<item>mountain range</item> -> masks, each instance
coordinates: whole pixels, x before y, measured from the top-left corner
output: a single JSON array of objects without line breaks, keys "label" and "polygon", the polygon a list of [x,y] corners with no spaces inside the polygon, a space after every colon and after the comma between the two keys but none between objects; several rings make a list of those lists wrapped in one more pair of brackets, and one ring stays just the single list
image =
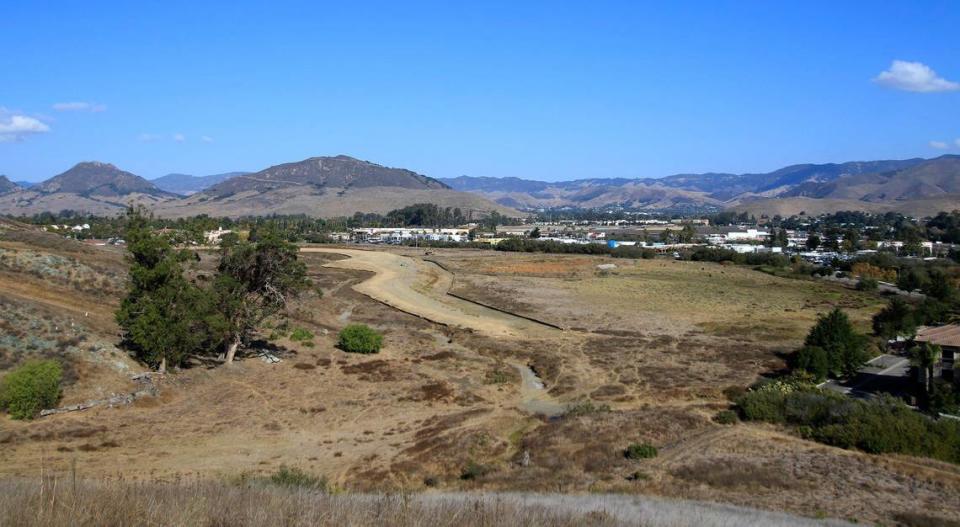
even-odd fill
[{"label": "mountain range", "polygon": [[897,211],[919,216],[960,208],[960,156],[946,155],[937,158],[793,165],[772,172],[739,174],[723,173],[680,174],[659,178],[597,178],[552,182],[515,178],[468,177],[434,179],[403,168],[392,168],[342,155],[333,157],[319,157],[273,166],[255,173],[237,172],[198,177],[182,174],[172,174],[150,181],[106,163],[83,162],[48,180],[26,187],[0,175],[0,214],[20,215],[68,209],[100,214],[115,214],[133,202],[150,207],[157,215],[177,217],[204,213],[213,216],[237,216],[279,214],[303,214],[320,217],[348,216],[360,211],[381,213],[417,203],[431,203],[460,209],[479,218],[494,211],[515,217],[534,210],[555,209],[615,208],[674,211],[711,211],[729,209],[769,215],[816,214],[840,210]]},{"label": "mountain range", "polygon": [[392,168],[342,155],[333,157],[316,157],[297,162],[277,165],[255,173],[234,173],[200,178],[179,174],[150,181],[106,163],[82,162],[63,173],[28,188],[10,183],[5,177],[0,184],[0,213],[16,216],[70,210],[103,215],[118,214],[130,204],[143,204],[160,217],[180,217],[201,214],[232,217],[275,214],[303,214],[318,217],[350,216],[357,212],[387,213],[392,210],[419,203],[433,203],[443,207],[460,208],[465,216],[481,218],[493,212],[522,217],[522,212],[492,202],[478,195],[453,190],[439,181],[406,169]]},{"label": "mountain range", "polygon": [[705,210],[736,209],[761,214],[796,214],[801,212],[816,213],[844,210],[898,211],[919,215],[931,213],[930,207],[960,208],[960,156],[946,155],[938,158],[793,165],[768,173],[729,174],[725,173],[681,174],[658,178],[629,179],[619,178],[598,178],[559,182],[547,182],[515,178],[461,177],[440,180],[453,188],[481,195],[498,203],[523,210],[558,208],[593,208],[622,207],[632,209]]}]

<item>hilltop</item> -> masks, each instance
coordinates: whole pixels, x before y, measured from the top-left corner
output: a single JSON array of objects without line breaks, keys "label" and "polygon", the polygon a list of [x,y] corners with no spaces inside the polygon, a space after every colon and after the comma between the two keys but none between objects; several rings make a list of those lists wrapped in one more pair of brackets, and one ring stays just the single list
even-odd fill
[{"label": "hilltop", "polygon": [[115,197],[138,193],[146,194],[161,197],[171,197],[170,193],[163,191],[152,183],[141,177],[120,169],[111,164],[94,161],[79,163],[66,171],[37,185],[34,190],[45,194],[62,193],[71,193],[83,196],[94,196]]},{"label": "hilltop", "polygon": [[79,163],[62,173],[29,188],[17,188],[7,192],[0,199],[0,214],[29,215],[44,212],[58,212],[64,210],[82,211],[94,214],[109,215],[118,213],[130,204],[140,204],[150,207],[167,200],[175,199],[176,195],[163,191],[145,179],[107,163],[94,161]]}]

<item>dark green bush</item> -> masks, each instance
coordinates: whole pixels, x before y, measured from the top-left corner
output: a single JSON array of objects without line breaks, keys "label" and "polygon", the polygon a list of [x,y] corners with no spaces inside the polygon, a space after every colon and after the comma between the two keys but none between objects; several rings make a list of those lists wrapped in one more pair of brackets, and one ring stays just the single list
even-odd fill
[{"label": "dark green bush", "polygon": [[871,453],[898,453],[935,458],[960,464],[960,422],[950,419],[935,420],[913,410],[897,399],[889,397],[866,401],[853,399],[840,394],[808,387],[788,391],[765,389],[749,392],[738,401],[743,419],[786,424],[793,427],[801,436],[834,446],[850,449],[855,448]]},{"label": "dark green bush", "polygon": [[829,372],[830,363],[829,358],[825,350],[818,346],[805,346],[796,352],[791,359],[791,365],[794,370],[799,370],[804,371],[812,375],[818,382],[825,380]]},{"label": "dark green bush", "polygon": [[345,351],[353,353],[362,353],[367,354],[379,352],[382,346],[383,339],[382,335],[370,327],[363,324],[351,324],[344,328],[339,335],[338,346]]},{"label": "dark green bush", "polygon": [[874,291],[878,289],[878,282],[876,279],[868,277],[861,277],[856,285],[856,289],[862,291]]},{"label": "dark green bush", "polygon": [[52,360],[33,360],[25,363],[7,374],[0,382],[0,408],[5,409],[13,419],[32,419],[43,409],[53,407],[60,398],[60,384],[63,372],[60,364]]},{"label": "dark green bush", "polygon": [[644,459],[655,458],[658,454],[657,448],[647,442],[642,444],[632,444],[627,447],[624,452],[624,456],[628,459]]},{"label": "dark green bush", "polygon": [[737,402],[741,417],[746,420],[771,422],[774,423],[783,423],[785,420],[785,394],[777,391],[768,390],[749,392],[739,399]]},{"label": "dark green bush", "polygon": [[739,420],[739,419],[735,411],[729,410],[722,410],[713,417],[713,421],[719,424],[727,425],[732,424],[736,424]]}]

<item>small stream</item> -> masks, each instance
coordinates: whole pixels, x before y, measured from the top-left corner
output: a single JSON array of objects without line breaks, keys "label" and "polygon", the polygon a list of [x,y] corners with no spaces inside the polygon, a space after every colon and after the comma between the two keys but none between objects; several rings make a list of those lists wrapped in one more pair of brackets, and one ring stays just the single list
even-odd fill
[{"label": "small stream", "polygon": [[552,417],[562,415],[566,410],[566,406],[556,401],[553,397],[549,395],[541,378],[537,376],[536,372],[527,365],[513,364],[521,376],[520,401],[518,406],[523,410],[530,413]]}]

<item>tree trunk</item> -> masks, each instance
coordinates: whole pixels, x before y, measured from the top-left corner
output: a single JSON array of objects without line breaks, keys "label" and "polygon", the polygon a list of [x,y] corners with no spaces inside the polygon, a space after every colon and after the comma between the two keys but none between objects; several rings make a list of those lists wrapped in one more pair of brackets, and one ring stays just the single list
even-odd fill
[{"label": "tree trunk", "polygon": [[240,338],[235,338],[228,348],[225,360],[226,364],[232,364],[236,353],[240,344]]},{"label": "tree trunk", "polygon": [[165,373],[166,369],[166,358],[164,357],[161,361],[158,370],[161,373]]}]

